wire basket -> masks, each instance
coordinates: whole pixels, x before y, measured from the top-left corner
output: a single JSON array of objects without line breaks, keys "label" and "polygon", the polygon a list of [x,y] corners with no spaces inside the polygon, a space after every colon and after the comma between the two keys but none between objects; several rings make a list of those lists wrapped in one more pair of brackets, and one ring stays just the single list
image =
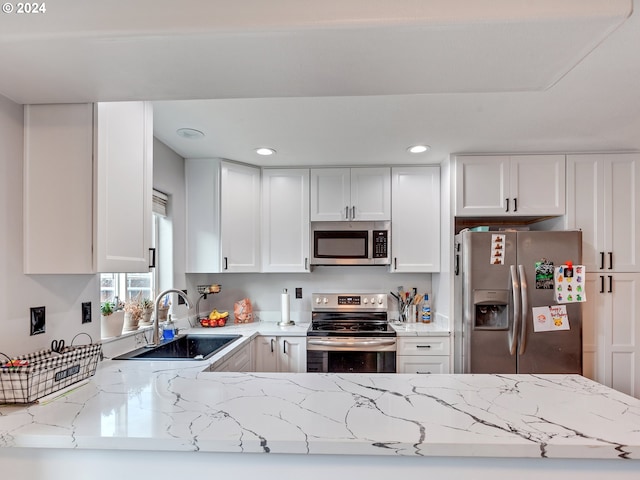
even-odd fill
[{"label": "wire basket", "polygon": [[100,343],[86,345],[70,346],[63,349],[62,353],[56,353],[49,349],[17,357],[13,363],[23,363],[18,366],[9,366],[5,364],[0,367],[0,403],[11,404],[22,404],[33,403],[38,399],[67,387],[94,375],[101,355],[102,347]]}]

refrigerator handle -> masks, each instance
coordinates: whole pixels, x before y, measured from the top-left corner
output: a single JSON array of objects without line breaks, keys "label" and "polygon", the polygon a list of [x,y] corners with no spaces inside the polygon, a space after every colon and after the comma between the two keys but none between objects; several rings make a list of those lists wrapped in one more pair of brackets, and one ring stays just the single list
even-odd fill
[{"label": "refrigerator handle", "polygon": [[514,306],[513,311],[513,322],[509,331],[508,339],[509,343],[509,351],[512,356],[516,354],[517,349],[516,334],[520,331],[521,299],[520,284],[518,278],[516,266],[511,264],[510,269],[513,293],[513,302]]},{"label": "refrigerator handle", "polygon": [[519,348],[519,354],[521,355],[525,353],[527,341],[527,327],[529,319],[529,304],[528,285],[526,279],[524,267],[523,265],[518,265],[519,271],[522,295],[522,312],[520,329]]}]

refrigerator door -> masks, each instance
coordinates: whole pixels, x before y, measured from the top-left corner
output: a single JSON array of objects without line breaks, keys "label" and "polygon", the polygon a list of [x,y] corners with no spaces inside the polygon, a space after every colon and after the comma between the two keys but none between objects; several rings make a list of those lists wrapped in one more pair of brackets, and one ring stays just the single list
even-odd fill
[{"label": "refrigerator door", "polygon": [[[514,332],[514,291],[511,265],[516,265],[516,233],[488,232],[463,232],[461,236],[462,260],[461,264],[463,306],[462,319],[463,350],[462,367],[463,373],[516,373],[516,348],[510,349],[517,340],[517,332]],[[500,256],[496,257],[496,239],[500,241]]]},{"label": "refrigerator door", "polygon": [[563,265],[568,261],[578,264],[582,262],[581,231],[558,231],[556,232],[517,232],[517,261],[519,268],[523,298],[523,329],[519,338],[518,373],[573,373],[582,374],[582,330],[581,303],[567,304],[567,308],[570,330],[547,332],[534,332],[532,307],[556,305],[553,288],[542,288],[542,282],[536,284],[536,263],[545,259],[557,266]]}]

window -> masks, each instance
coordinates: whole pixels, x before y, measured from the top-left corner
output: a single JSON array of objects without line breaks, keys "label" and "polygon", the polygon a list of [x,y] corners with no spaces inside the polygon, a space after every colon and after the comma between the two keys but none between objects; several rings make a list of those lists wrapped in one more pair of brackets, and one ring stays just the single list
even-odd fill
[{"label": "window", "polygon": [[147,298],[154,300],[157,293],[157,286],[159,285],[160,249],[161,244],[160,237],[161,230],[160,225],[161,221],[167,217],[168,205],[168,196],[154,189],[153,194],[153,215],[152,238],[152,245],[156,250],[156,268],[147,273],[104,273],[100,275],[100,291],[101,303],[108,302],[125,301],[138,295],[142,298]]}]

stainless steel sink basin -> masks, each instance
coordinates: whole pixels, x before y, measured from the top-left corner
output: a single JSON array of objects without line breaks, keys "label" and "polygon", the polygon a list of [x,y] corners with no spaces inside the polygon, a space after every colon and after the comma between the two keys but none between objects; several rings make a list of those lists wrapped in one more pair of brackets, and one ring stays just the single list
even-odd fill
[{"label": "stainless steel sink basin", "polygon": [[115,360],[204,360],[209,358],[226,346],[242,337],[241,335],[204,335],[189,334],[177,336],[174,340],[164,342],[155,347],[143,347],[119,356],[113,358]]}]

